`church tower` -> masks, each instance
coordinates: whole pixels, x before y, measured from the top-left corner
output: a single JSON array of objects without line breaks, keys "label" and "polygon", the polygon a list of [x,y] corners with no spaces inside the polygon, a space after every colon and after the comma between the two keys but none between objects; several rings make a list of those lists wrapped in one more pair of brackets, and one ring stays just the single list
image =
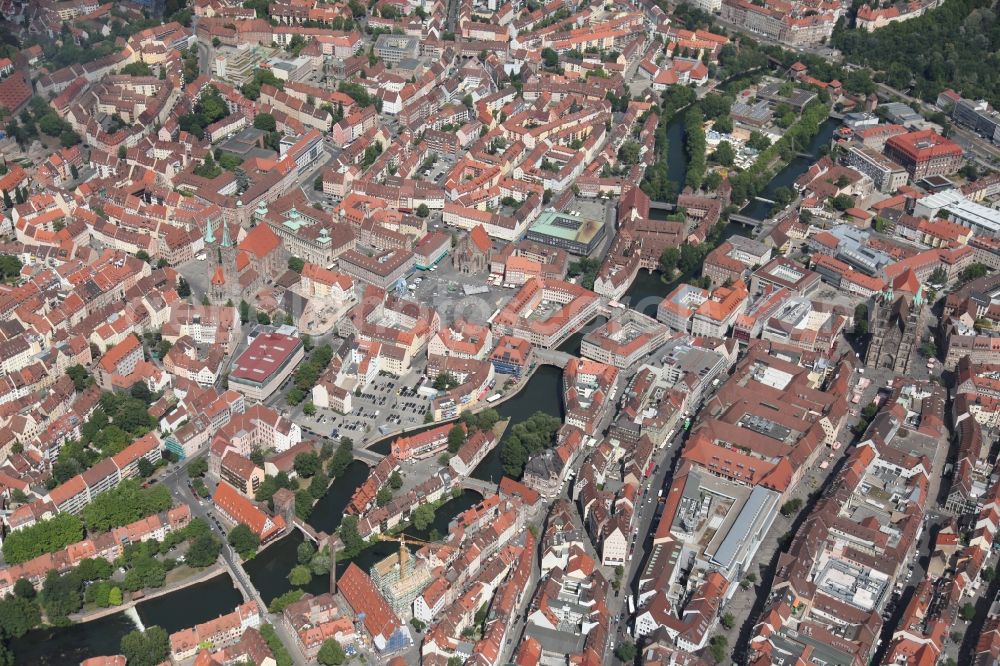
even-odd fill
[{"label": "church tower", "polygon": [[229,232],[229,227],[225,221],[221,221],[221,231],[220,238],[217,243],[213,220],[209,220],[206,227],[205,240],[205,254],[211,253],[211,260],[206,265],[211,266],[210,297],[213,302],[220,303],[240,297],[240,287],[236,262],[236,254],[237,250]]}]

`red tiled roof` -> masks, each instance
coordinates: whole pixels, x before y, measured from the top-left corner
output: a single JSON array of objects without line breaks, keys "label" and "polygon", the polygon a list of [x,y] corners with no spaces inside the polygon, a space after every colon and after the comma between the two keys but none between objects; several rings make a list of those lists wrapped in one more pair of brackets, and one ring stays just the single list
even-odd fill
[{"label": "red tiled roof", "polygon": [[260,224],[253,228],[239,245],[239,249],[253,253],[259,259],[265,257],[280,245],[280,240],[274,233],[267,224]]},{"label": "red tiled roof", "polygon": [[280,515],[272,519],[263,511],[223,480],[217,487],[213,501],[224,513],[235,522],[245,524],[263,540],[284,528],[284,520]]},{"label": "red tiled roof", "polygon": [[369,578],[356,564],[351,563],[338,582],[338,586],[342,595],[355,614],[364,613],[364,622],[365,628],[372,637],[380,637],[387,639],[401,626],[398,618]]},{"label": "red tiled roof", "polygon": [[108,372],[113,372],[117,363],[123,358],[137,349],[140,345],[138,339],[133,335],[128,335],[124,340],[107,351],[101,358],[98,365],[104,370]]},{"label": "red tiled roof", "polygon": [[470,233],[470,239],[481,252],[487,252],[491,247],[491,242],[488,234],[482,225],[476,225]]}]

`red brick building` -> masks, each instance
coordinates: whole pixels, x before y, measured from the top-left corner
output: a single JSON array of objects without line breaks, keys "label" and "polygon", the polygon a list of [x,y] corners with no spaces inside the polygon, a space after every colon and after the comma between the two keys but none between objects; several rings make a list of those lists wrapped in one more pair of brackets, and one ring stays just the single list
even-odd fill
[{"label": "red brick building", "polygon": [[922,130],[894,136],[887,140],[884,151],[885,155],[905,168],[914,180],[933,175],[947,175],[955,172],[963,165],[964,157],[962,148],[955,143],[931,130]]}]

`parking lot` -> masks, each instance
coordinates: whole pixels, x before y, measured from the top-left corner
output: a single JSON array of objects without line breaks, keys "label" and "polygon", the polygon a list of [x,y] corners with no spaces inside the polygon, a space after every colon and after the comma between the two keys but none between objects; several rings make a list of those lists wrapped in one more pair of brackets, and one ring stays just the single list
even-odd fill
[{"label": "parking lot", "polygon": [[348,436],[359,446],[367,440],[374,441],[385,435],[399,430],[423,424],[431,405],[430,398],[418,395],[414,389],[422,377],[422,365],[399,378],[387,373],[381,373],[359,394],[352,395],[352,411],[348,414],[341,414],[331,409],[318,408],[315,415],[309,416],[302,413],[302,405],[296,407],[289,416],[309,433],[334,438]]}]

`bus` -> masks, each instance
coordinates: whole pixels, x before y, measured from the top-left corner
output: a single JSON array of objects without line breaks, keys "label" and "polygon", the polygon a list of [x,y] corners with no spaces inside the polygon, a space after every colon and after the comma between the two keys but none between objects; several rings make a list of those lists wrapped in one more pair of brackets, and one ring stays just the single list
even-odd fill
[{"label": "bus", "polygon": [[489,396],[486,401],[488,403],[494,403],[500,399],[500,394],[494,394],[490,396]]}]

